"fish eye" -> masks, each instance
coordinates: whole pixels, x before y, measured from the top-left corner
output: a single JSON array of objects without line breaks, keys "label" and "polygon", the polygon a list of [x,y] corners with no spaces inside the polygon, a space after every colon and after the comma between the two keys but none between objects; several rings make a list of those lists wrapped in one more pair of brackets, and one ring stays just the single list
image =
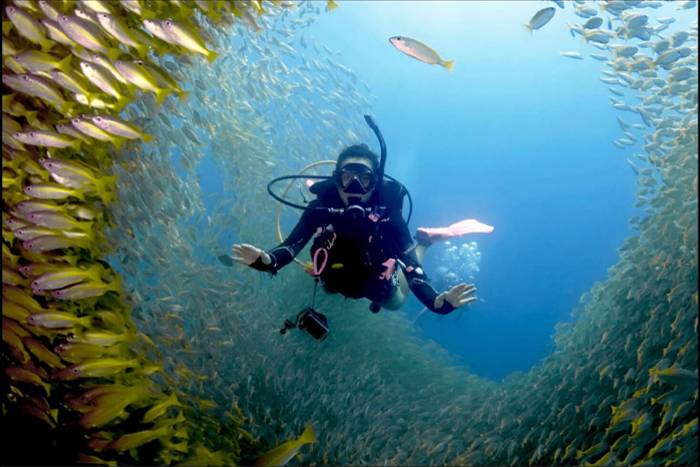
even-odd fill
[{"label": "fish eye", "polygon": [[399,36],[398,38],[397,36],[397,40],[399,41],[402,41],[403,39],[403,38]]}]

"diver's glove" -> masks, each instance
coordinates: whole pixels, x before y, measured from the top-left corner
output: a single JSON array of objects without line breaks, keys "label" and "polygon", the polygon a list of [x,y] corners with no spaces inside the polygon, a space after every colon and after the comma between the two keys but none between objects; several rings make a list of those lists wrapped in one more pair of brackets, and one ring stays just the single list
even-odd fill
[{"label": "diver's glove", "polygon": [[434,305],[435,309],[440,309],[445,306],[445,302],[454,309],[455,309],[473,302],[478,299],[475,297],[469,297],[477,290],[473,284],[460,283],[448,291],[442,293],[435,298]]},{"label": "diver's glove", "polygon": [[268,271],[273,259],[263,250],[248,244],[235,244],[232,249],[232,254],[230,257],[232,261],[244,264],[258,270]]}]

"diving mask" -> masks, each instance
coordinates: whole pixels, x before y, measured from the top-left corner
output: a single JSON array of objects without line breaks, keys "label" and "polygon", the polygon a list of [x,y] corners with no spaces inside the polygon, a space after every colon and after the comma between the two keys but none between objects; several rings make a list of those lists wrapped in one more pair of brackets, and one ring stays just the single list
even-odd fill
[{"label": "diving mask", "polygon": [[349,163],[334,172],[334,179],[337,186],[347,194],[366,194],[375,187],[377,180],[376,176],[369,167],[363,164],[355,163]]}]

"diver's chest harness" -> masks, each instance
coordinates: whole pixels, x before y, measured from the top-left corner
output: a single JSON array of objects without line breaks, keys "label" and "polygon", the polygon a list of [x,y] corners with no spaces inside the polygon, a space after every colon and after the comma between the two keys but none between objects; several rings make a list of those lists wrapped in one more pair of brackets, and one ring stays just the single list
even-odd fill
[{"label": "diver's chest harness", "polygon": [[[386,206],[367,208],[357,205],[353,205],[346,208],[329,208],[332,213],[340,215],[336,223],[341,225],[347,222],[353,223],[353,228],[359,231],[359,237],[339,234],[332,223],[318,229],[311,250],[313,267],[305,271],[315,278],[312,305],[297,314],[295,321],[286,320],[280,333],[284,334],[290,329],[297,327],[306,331],[317,340],[322,341],[328,336],[329,330],[327,317],[314,309],[317,287],[319,280],[323,282],[324,288],[333,293],[341,293],[348,298],[359,298],[364,296],[365,287],[371,281],[378,268],[376,259],[388,254],[384,251],[380,225],[389,221]],[[386,285],[391,286],[391,279],[395,270],[395,259],[389,258],[380,265],[386,268],[377,278],[386,280]],[[374,313],[380,312],[380,304],[372,302],[369,309]]]},{"label": "diver's chest harness", "polygon": [[383,206],[365,207],[357,205],[352,205],[346,208],[330,209],[339,216],[326,225],[318,229],[311,248],[312,262],[313,267],[307,270],[310,275],[319,277],[328,291],[341,293],[350,298],[359,298],[365,296],[365,289],[368,283],[378,280],[390,281],[395,271],[395,262],[390,252],[386,250],[382,232],[382,225],[390,220],[387,207]]}]

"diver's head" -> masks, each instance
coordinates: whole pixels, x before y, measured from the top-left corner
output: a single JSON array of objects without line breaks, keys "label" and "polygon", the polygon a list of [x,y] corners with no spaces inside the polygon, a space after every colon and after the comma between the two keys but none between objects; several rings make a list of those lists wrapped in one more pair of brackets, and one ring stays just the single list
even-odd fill
[{"label": "diver's head", "polygon": [[341,198],[346,206],[360,202],[364,203],[368,201],[372,194],[377,182],[376,171],[379,165],[379,159],[378,155],[371,151],[366,144],[360,144],[347,147],[340,154],[338,158],[333,176]]}]

